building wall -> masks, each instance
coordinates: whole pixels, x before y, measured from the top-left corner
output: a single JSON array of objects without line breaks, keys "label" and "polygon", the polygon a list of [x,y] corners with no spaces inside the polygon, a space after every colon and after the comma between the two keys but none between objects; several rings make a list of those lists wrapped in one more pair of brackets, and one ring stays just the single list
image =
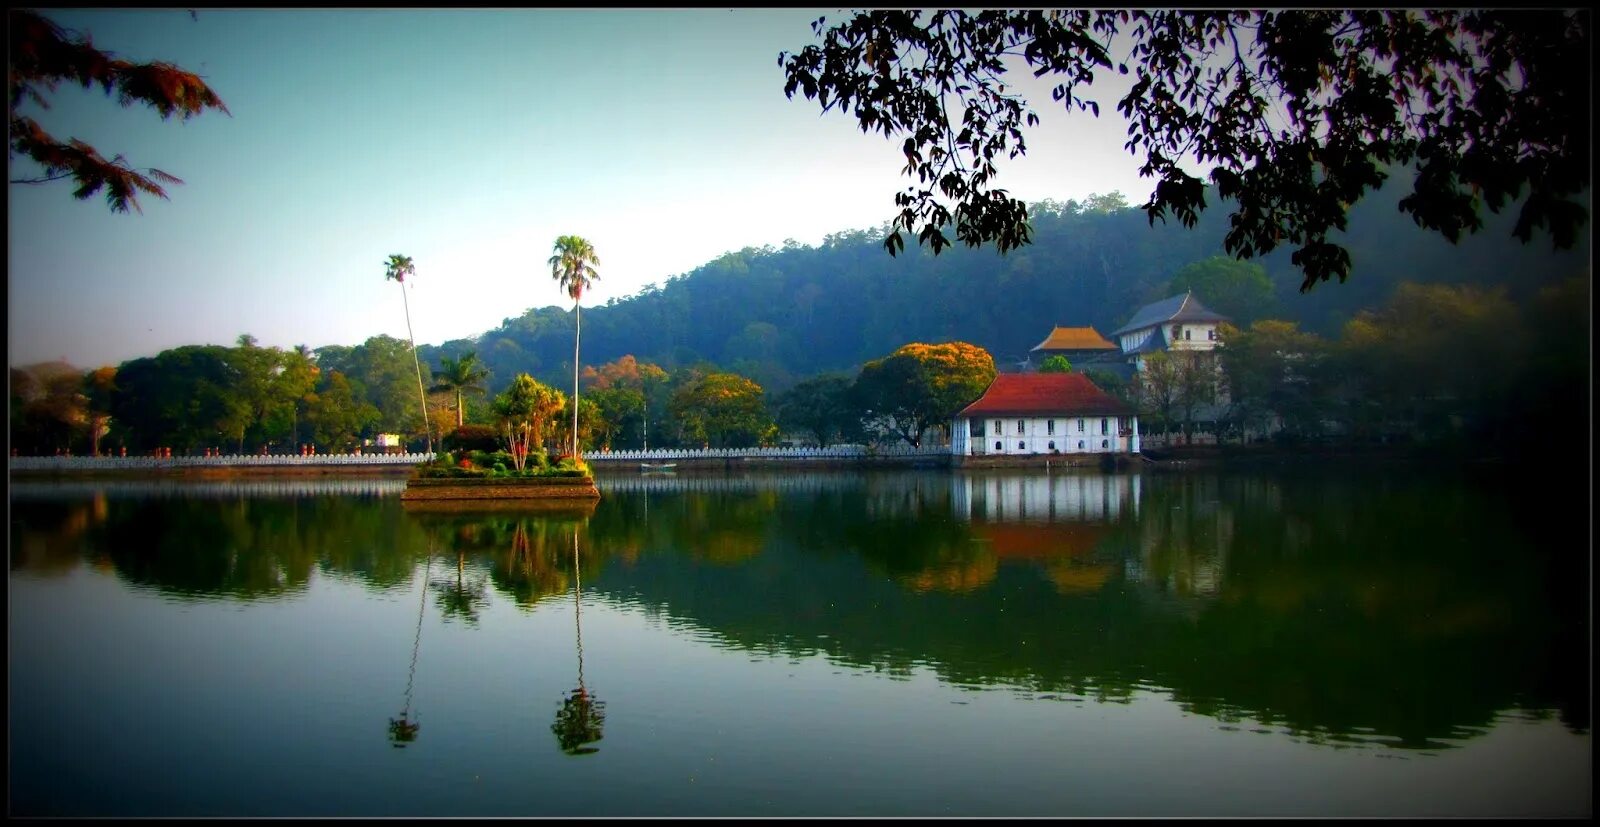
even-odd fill
[{"label": "building wall", "polygon": [[[959,455],[1012,455],[1133,453],[1139,450],[1137,417],[1063,415],[1051,417],[983,417],[983,436],[976,436],[973,419],[965,417],[957,418],[953,426],[952,453]],[[1123,428],[1130,429],[1130,434],[1121,434]],[[997,421],[1000,433],[996,433]]]}]

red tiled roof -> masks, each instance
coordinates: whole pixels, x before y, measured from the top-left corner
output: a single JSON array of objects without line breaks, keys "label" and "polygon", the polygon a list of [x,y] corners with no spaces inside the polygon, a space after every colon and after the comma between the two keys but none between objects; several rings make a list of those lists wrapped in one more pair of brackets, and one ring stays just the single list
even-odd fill
[{"label": "red tiled roof", "polygon": [[1117,346],[1104,338],[1092,327],[1064,327],[1056,326],[1046,339],[1032,349],[1032,351],[1075,350],[1117,350]]},{"label": "red tiled roof", "polygon": [[1122,402],[1098,388],[1081,373],[1016,373],[997,375],[982,397],[956,415],[962,417],[985,415],[1038,416],[1063,415],[1130,415],[1135,412]]}]

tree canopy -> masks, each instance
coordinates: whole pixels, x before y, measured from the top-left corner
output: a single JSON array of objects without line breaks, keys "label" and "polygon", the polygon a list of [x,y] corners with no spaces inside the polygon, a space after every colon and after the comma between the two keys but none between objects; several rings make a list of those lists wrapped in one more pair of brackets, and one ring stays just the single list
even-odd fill
[{"label": "tree canopy", "polygon": [[962,341],[939,344],[912,343],[902,346],[887,357],[867,362],[862,368],[855,385],[857,401],[868,418],[899,435],[912,446],[919,446],[923,434],[932,427],[948,428],[950,418],[962,408],[979,398],[997,374],[992,356],[981,348]]},{"label": "tree canopy", "polygon": [[1192,227],[1212,194],[1232,203],[1224,250],[1245,259],[1291,244],[1305,292],[1319,281],[1351,274],[1350,254],[1332,234],[1345,229],[1348,207],[1382,185],[1392,165],[1413,166],[1413,188],[1398,204],[1418,225],[1454,241],[1483,227],[1482,214],[1521,200],[1512,234],[1525,243],[1542,228],[1559,248],[1571,247],[1588,214],[1577,197],[1590,186],[1591,78],[1589,12],[1582,10],[1403,11],[1397,10],[1177,11],[995,10],[977,12],[863,11],[830,28],[822,17],[812,25],[821,42],[778,55],[786,74],[785,92],[855,116],[862,130],[904,140],[905,174],[916,182],[895,196],[897,211],[883,244],[894,255],[908,232],[937,252],[951,243],[944,232],[973,247],[991,241],[1002,253],[1031,242],[1027,207],[997,185],[998,161],[1026,153],[1023,129],[1039,119],[1005,76],[1009,68],[1056,80],[1051,97],[1066,109],[1099,115],[1100,103],[1088,95],[1098,73],[1128,75],[1134,83],[1115,105],[1128,122],[1127,151],[1143,160],[1140,173],[1157,181],[1143,208],[1151,224],[1170,215]]},{"label": "tree canopy", "polygon": [[8,93],[9,155],[24,155],[38,164],[44,173],[41,177],[9,179],[12,184],[39,184],[70,178],[78,184],[72,195],[82,201],[105,189],[108,206],[114,212],[140,211],[139,192],[168,199],[162,184],[182,184],[182,180],[162,170],[133,168],[120,154],[107,159],[94,147],[76,138],[63,142],[49,133],[33,118],[18,111],[25,101],[49,110],[45,95],[64,81],[89,89],[98,86],[125,108],[137,102],[153,108],[164,120],[177,113],[183,121],[212,108],[231,115],[219,96],[198,76],[168,62],[135,63],[94,47],[87,37],[61,27],[31,9],[9,9]]}]

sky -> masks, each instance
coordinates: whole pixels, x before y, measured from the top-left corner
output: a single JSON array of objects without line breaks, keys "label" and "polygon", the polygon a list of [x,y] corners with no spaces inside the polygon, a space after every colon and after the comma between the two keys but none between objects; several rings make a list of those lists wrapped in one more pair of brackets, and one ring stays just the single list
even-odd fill
[{"label": "sky", "polygon": [[[8,362],[15,367],[59,358],[83,368],[114,364],[188,344],[231,345],[246,332],[267,347],[354,345],[380,334],[406,338],[406,303],[418,345],[476,336],[534,307],[571,304],[550,276],[548,261],[556,237],[577,234],[591,241],[601,262],[585,308],[622,299],[741,248],[820,243],[827,234],[879,226],[894,216],[893,195],[908,185],[897,141],[862,133],[854,118],[784,94],[779,52],[815,43],[811,20],[845,18],[830,9],[558,10],[201,10],[194,19],[186,10],[52,11],[47,16],[128,60],[166,60],[201,75],[230,109],[181,121],[74,86],[58,86],[48,111],[22,107],[57,138],[76,137],[139,168],[156,167],[185,181],[167,188],[170,200],[143,196],[141,213],[111,214],[102,195],[77,202],[69,182],[8,186]],[[1063,110],[1049,99],[1049,84],[1012,73],[1042,123],[1026,133],[1028,155],[1002,165],[997,185],[1028,202],[1120,191],[1139,204],[1151,191],[1128,152],[1112,89],[1095,89],[1102,117]],[[394,253],[411,256],[418,270],[404,288],[384,278],[384,261]],[[37,174],[30,160],[13,159],[10,178]]]}]

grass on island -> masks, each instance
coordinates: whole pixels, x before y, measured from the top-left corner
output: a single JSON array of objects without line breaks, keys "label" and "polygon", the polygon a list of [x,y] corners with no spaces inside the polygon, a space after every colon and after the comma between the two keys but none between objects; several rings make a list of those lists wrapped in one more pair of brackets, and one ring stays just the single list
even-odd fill
[{"label": "grass on island", "polygon": [[568,456],[559,458],[553,463],[544,451],[528,453],[522,471],[517,470],[510,453],[503,450],[493,451],[473,450],[458,453],[443,452],[433,460],[417,466],[417,477],[423,478],[470,479],[493,479],[584,478],[590,476],[590,469],[582,459]]}]

